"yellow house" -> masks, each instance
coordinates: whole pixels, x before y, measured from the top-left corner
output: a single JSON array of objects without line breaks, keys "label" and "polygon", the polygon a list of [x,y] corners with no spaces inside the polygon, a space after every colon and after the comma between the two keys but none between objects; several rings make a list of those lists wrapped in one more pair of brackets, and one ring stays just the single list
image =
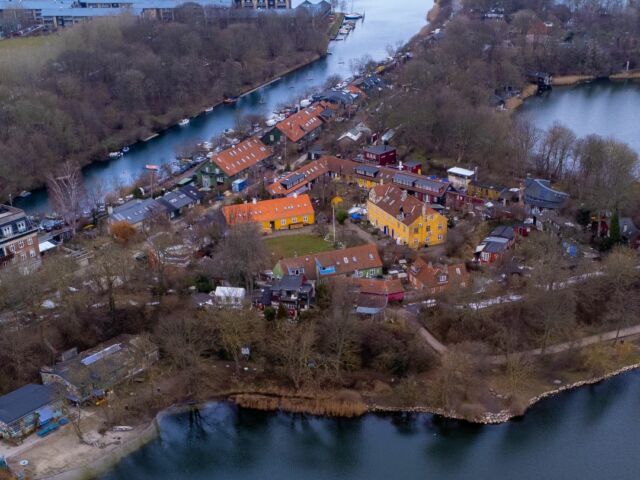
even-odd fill
[{"label": "yellow house", "polygon": [[222,210],[227,223],[231,226],[249,223],[257,223],[265,233],[269,233],[274,231],[298,228],[315,223],[315,214],[310,197],[306,194],[287,197],[241,204],[224,206]]},{"label": "yellow house", "polygon": [[472,196],[483,198],[490,200],[495,201],[499,200],[501,195],[507,188],[502,186],[497,185],[484,183],[480,183],[476,181],[471,181],[467,188],[467,193]]},{"label": "yellow house", "polygon": [[376,186],[370,190],[367,205],[367,214],[369,222],[381,230],[387,235],[394,239],[398,244],[404,244],[414,248],[441,244],[445,242],[447,231],[447,219],[430,207],[405,191],[395,186],[387,184]]}]

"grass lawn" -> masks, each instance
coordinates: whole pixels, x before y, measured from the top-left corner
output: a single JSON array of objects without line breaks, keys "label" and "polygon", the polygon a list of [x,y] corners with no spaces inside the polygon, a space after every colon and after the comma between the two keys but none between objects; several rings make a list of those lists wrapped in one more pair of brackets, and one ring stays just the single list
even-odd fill
[{"label": "grass lawn", "polygon": [[279,237],[269,238],[265,240],[266,246],[272,257],[272,259],[276,261],[283,258],[298,256],[332,250],[333,248],[331,244],[325,241],[319,236],[311,234],[300,234],[298,235],[287,235]]},{"label": "grass lawn", "polygon": [[12,51],[32,48],[41,46],[47,43],[49,39],[47,36],[34,36],[32,37],[19,37],[2,40],[0,42],[0,51]]}]

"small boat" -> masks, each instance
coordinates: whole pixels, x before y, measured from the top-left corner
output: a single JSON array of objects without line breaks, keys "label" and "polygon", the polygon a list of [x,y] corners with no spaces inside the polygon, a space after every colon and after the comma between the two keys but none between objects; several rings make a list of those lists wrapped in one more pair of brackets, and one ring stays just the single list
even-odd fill
[{"label": "small boat", "polygon": [[350,29],[344,27],[340,29],[338,33],[342,35],[348,35],[350,33]]},{"label": "small boat", "polygon": [[114,159],[121,158],[123,155],[124,154],[120,151],[109,152],[109,157],[110,159]]},{"label": "small boat", "polygon": [[179,126],[185,126],[189,124],[190,122],[191,121],[187,118],[181,119],[178,123]]},{"label": "small boat", "polygon": [[353,13],[348,13],[344,15],[345,20],[358,20],[363,18],[363,14],[362,14],[355,12],[351,12]]},{"label": "small boat", "polygon": [[129,152],[130,148],[128,146],[124,146],[126,147],[123,147],[121,151],[123,154]]},{"label": "small boat", "polygon": [[213,111],[214,106],[213,108],[213,106],[208,106],[210,107],[205,108],[205,112],[208,112],[206,113]]},{"label": "small boat", "polygon": [[311,101],[308,99],[304,99],[300,101],[300,107],[302,108],[306,108],[310,106],[311,105]]},{"label": "small boat", "polygon": [[27,197],[31,195],[31,192],[29,191],[23,191],[18,195],[20,198],[24,198]]},{"label": "small boat", "polygon": [[238,99],[238,97],[237,96],[233,96],[231,97],[225,97],[223,101],[224,104],[233,104],[237,103]]}]

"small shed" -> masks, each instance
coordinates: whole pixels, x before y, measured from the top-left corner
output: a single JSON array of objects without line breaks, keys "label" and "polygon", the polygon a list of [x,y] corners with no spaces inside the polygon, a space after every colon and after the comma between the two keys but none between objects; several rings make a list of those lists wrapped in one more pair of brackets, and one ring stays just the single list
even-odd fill
[{"label": "small shed", "polygon": [[224,307],[241,308],[245,300],[246,292],[245,288],[231,287],[220,286],[215,289],[214,296],[219,307]]}]

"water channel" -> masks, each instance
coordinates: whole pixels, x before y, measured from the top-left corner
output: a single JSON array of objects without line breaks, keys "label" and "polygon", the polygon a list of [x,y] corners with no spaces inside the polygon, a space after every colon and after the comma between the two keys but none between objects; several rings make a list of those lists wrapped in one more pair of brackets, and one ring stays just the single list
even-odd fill
[{"label": "water channel", "polygon": [[[329,49],[330,55],[285,77],[278,81],[244,97],[235,106],[221,105],[210,112],[202,114],[183,127],[177,126],[170,128],[154,139],[136,144],[120,159],[91,165],[84,169],[87,189],[91,189],[100,183],[103,190],[108,190],[118,185],[127,185],[140,176],[146,164],[164,164],[175,160],[176,151],[182,146],[194,144],[220,134],[226,129],[233,127],[238,116],[258,113],[267,116],[279,105],[299,99],[311,92],[321,88],[330,76],[339,75],[344,79],[353,75],[352,62],[367,55],[377,61],[387,57],[387,47],[406,43],[426,22],[426,14],[433,4],[432,0],[359,0],[353,3],[356,10],[366,15],[345,41],[331,42]],[[33,214],[49,210],[46,190],[38,190],[28,197],[17,199],[16,205]],[[297,6],[303,0],[294,0],[293,5]]]}]

